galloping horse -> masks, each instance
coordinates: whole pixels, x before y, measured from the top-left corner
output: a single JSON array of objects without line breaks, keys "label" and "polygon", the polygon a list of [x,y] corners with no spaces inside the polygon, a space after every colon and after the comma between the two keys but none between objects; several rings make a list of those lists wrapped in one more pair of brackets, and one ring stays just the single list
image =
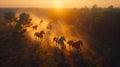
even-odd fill
[{"label": "galloping horse", "polygon": [[41,39],[41,42],[43,38],[43,34],[45,34],[45,32],[43,31],[39,31],[41,32],[35,32],[34,35],[35,36]]},{"label": "galloping horse", "polygon": [[83,42],[80,40],[79,40],[75,42],[72,40],[71,40],[67,42],[69,45],[70,47],[71,45],[73,49],[74,48],[78,50],[82,50],[80,48],[80,45],[83,45]]},{"label": "galloping horse", "polygon": [[61,38],[55,37],[54,36],[53,40],[62,47],[62,49],[65,49],[66,47],[64,43],[65,40],[66,42],[66,40],[64,36],[59,37]]},{"label": "galloping horse", "polygon": [[31,27],[36,30],[37,30],[38,26],[39,25],[36,25]]}]

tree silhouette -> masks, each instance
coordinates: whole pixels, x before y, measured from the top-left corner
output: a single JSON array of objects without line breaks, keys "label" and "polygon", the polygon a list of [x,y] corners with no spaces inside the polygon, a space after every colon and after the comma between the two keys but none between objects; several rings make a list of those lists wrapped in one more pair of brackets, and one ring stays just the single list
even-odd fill
[{"label": "tree silhouette", "polygon": [[21,13],[19,17],[19,19],[16,23],[13,33],[15,34],[13,34],[16,38],[16,35],[19,40],[24,36],[23,34],[27,31],[27,27],[28,27],[32,20],[30,17],[30,15],[26,13]]},{"label": "tree silhouette", "polygon": [[6,21],[7,23],[8,21],[9,29],[11,32],[12,27],[13,29],[12,22],[15,22],[16,20],[15,12],[13,11],[9,11],[4,14],[4,17]]},{"label": "tree silhouette", "polygon": [[20,18],[18,22],[24,25],[29,24],[31,24],[29,23],[33,20],[30,18],[30,15],[26,13],[21,13],[19,17]]},{"label": "tree silhouette", "polygon": [[14,11],[8,11],[10,12],[6,12],[4,15],[4,18],[10,23],[16,20],[15,13]]}]

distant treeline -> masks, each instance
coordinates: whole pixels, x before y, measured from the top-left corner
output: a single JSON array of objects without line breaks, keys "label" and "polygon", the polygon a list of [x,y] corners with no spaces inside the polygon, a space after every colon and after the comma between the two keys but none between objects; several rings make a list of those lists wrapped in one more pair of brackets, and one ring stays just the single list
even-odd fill
[{"label": "distant treeline", "polygon": [[[59,11],[58,11],[54,9],[49,9],[29,8],[0,8],[0,50],[2,51],[0,55],[2,59],[1,59],[0,63],[4,66],[3,67],[15,66],[20,67],[38,67],[43,65],[43,67],[81,67],[79,66],[86,67],[120,67],[120,58],[119,60],[120,54],[119,55],[120,47],[120,8],[115,8],[112,6],[107,7],[109,8],[99,8],[95,5],[91,8],[86,8],[88,7],[76,9],[78,8],[70,9],[62,9]],[[70,52],[70,54],[68,58],[64,55],[63,51],[62,51],[57,48],[50,48],[51,50],[40,48],[38,48],[38,46],[31,47],[27,46],[26,45],[28,41],[24,42],[26,43],[24,44],[21,43],[21,37],[23,40],[23,33],[26,32],[26,29],[20,27],[23,25],[29,24],[32,20],[32,19],[30,16],[30,14],[25,14],[28,13],[26,12],[31,13],[39,17],[43,17],[48,19],[57,20],[55,21],[61,20],[65,22],[69,25],[74,27],[74,28],[80,35],[81,33],[84,34],[88,35],[92,38],[88,40],[90,45],[93,49],[98,55],[98,61],[96,61],[96,63],[89,61],[97,58],[93,58],[89,60],[86,60],[84,56],[83,57],[81,53],[78,53]],[[15,22],[16,24],[14,28],[12,26],[12,22]],[[12,30],[13,35],[9,36],[9,34]],[[21,13],[20,13],[19,17],[15,16],[20,12],[23,12]],[[97,43],[91,40],[92,39],[98,42]],[[66,61],[66,57],[67,59],[69,61]],[[4,27],[7,26],[9,27]]]}]

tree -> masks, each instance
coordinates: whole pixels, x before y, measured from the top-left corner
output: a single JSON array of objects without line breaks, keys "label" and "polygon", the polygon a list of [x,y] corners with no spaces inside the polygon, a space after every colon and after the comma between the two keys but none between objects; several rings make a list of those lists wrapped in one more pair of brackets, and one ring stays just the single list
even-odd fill
[{"label": "tree", "polygon": [[4,17],[6,21],[7,23],[8,21],[9,29],[11,32],[12,27],[13,29],[12,22],[15,22],[16,20],[15,12],[13,11],[8,11],[10,12],[6,12],[4,15]]},{"label": "tree", "polygon": [[10,23],[16,20],[15,13],[14,11],[8,11],[10,12],[6,12],[4,15],[4,18]]},{"label": "tree", "polygon": [[30,18],[30,15],[26,13],[21,13],[19,17],[20,18],[18,22],[24,25],[29,24],[31,24],[29,23],[33,20]]},{"label": "tree", "polygon": [[27,28],[30,24],[32,20],[30,17],[30,15],[26,13],[21,13],[19,17],[19,20],[17,20],[13,33],[13,35],[19,39],[20,40],[23,36],[24,38],[24,34],[27,30]]}]

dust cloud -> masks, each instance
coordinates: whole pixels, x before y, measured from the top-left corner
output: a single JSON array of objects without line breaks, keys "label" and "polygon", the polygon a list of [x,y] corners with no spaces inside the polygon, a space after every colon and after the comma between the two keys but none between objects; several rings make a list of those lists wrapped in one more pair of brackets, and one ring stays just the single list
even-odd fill
[{"label": "dust cloud", "polygon": [[[34,42],[39,42],[37,43],[41,44],[40,41],[41,41],[40,38],[39,38],[35,36],[34,37],[35,32],[45,31],[43,32],[45,32],[44,36],[42,40],[42,45],[49,44],[51,46],[56,46],[56,44],[54,40],[52,39],[55,37],[59,37],[64,36],[66,40],[64,43],[65,43],[66,47],[66,49],[69,49],[69,44],[68,46],[67,41],[72,40],[76,41],[80,39],[80,35],[76,31],[74,27],[74,25],[70,25],[64,21],[60,20],[56,20],[45,18],[39,17],[33,14],[28,12],[30,15],[32,19],[32,20],[31,24],[33,25],[30,27],[27,28],[27,32],[25,34],[28,38],[29,39],[33,42],[36,43]],[[37,29],[34,29],[31,27],[34,26],[37,25]]]}]

